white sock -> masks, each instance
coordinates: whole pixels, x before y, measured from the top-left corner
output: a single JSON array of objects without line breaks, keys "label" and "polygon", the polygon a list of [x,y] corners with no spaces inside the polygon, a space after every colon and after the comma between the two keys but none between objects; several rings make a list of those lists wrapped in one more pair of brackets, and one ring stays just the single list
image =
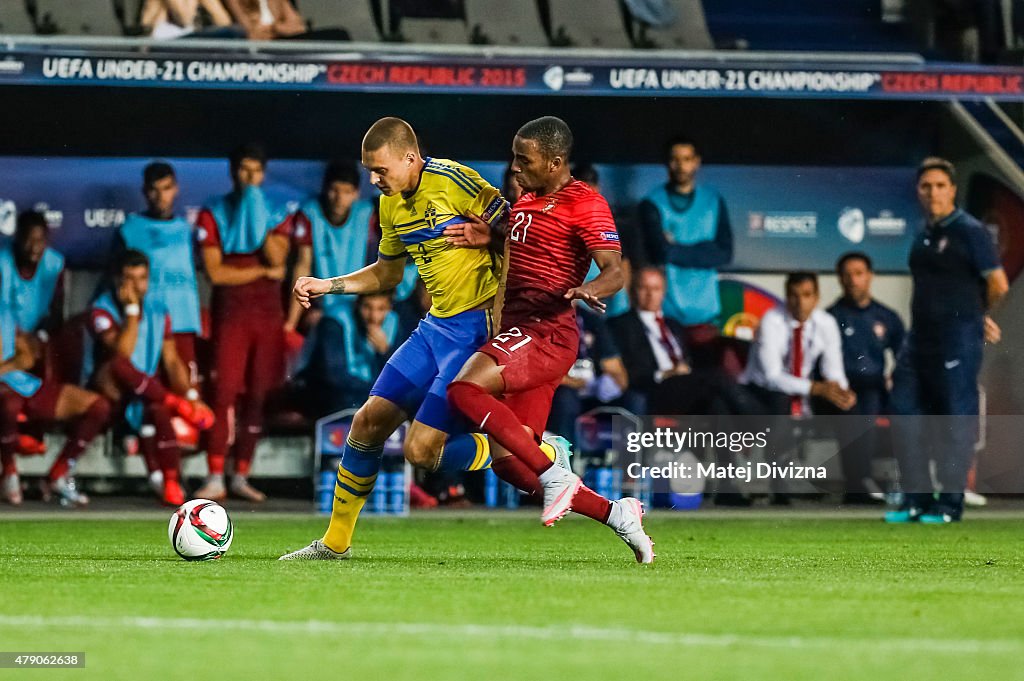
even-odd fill
[{"label": "white sock", "polygon": [[613,528],[621,525],[623,518],[622,519],[623,514],[622,505],[617,501],[610,501],[611,506],[608,518],[605,524]]}]

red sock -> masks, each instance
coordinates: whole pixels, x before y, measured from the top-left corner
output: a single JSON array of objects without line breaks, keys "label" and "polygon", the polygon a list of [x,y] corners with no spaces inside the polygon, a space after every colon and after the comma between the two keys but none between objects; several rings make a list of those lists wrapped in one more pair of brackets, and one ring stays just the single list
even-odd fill
[{"label": "red sock", "polygon": [[476,384],[464,381],[457,381],[450,384],[447,391],[449,403],[502,446],[516,456],[530,471],[539,476],[553,465],[552,461],[543,453],[515,415],[509,408]]},{"label": "red sock", "polygon": [[144,459],[146,467],[148,473],[152,473],[160,469],[160,464],[156,444],[155,437],[151,435],[143,436],[139,436],[139,447]]},{"label": "red sock", "polygon": [[245,477],[249,474],[256,447],[262,435],[262,425],[264,409],[264,399],[257,397],[246,397],[240,411],[236,423],[234,450],[234,473]]},{"label": "red sock", "polygon": [[11,475],[17,472],[15,460],[19,437],[17,421],[19,415],[24,404],[24,399],[12,391],[0,393],[0,458],[3,468],[3,475]]},{"label": "red sock", "polygon": [[573,499],[571,511],[589,517],[605,524],[609,517],[611,509],[611,502],[602,496],[599,495],[589,488],[585,486],[581,487]]},{"label": "red sock", "polygon": [[76,420],[69,433],[66,443],[51,468],[48,476],[51,481],[57,480],[67,474],[71,461],[78,458],[97,435],[106,428],[111,416],[111,406],[108,400],[102,397],[97,397],[85,412]]},{"label": "red sock", "polygon": [[527,466],[514,456],[507,456],[492,460],[491,467],[495,474],[502,480],[512,485],[518,489],[532,496],[538,496],[543,493],[537,476],[531,472]]},{"label": "red sock", "polygon": [[147,409],[147,417],[155,431],[154,435],[157,463],[164,476],[165,482],[169,479],[177,479],[180,462],[180,451],[177,443],[176,434],[171,423],[171,415],[168,407],[162,404],[150,404]]},{"label": "red sock", "polygon": [[208,470],[210,475],[222,475],[224,472],[226,455],[222,454],[208,453],[207,457],[208,463]]}]

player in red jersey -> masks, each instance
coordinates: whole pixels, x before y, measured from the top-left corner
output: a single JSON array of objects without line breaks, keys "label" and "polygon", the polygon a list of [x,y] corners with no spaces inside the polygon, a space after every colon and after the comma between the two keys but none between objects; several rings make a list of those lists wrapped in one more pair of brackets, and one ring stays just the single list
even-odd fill
[{"label": "player in red jersey", "polygon": [[[213,408],[216,420],[209,436],[208,457],[209,477],[195,495],[219,502],[228,493],[253,502],[262,502],[266,496],[247,481],[255,449],[262,432],[264,406],[269,393],[283,382],[285,354],[284,341],[285,314],[280,290],[290,247],[308,244],[309,229],[289,214],[285,206],[263,192],[267,158],[261,146],[248,144],[236,149],[231,155],[232,193],[213,199],[198,215],[196,223],[205,268],[213,286],[211,309],[212,322],[213,364],[211,375]],[[224,476],[232,422],[235,435],[233,446],[234,472],[226,488]]]},{"label": "player in red jersey", "polygon": [[[653,544],[643,529],[641,502],[628,497],[613,503],[584,486],[578,476],[553,464],[537,445],[549,413],[554,392],[577,358],[579,340],[573,300],[580,300],[603,313],[602,299],[622,288],[620,240],[608,204],[600,194],[571,176],[569,166],[573,134],[559,118],[544,117],[525,124],[514,137],[512,171],[525,193],[512,209],[507,234],[508,257],[506,290],[499,333],[472,356],[448,389],[449,403],[490,437],[494,472],[512,485],[544,496],[543,525],[550,526],[571,510],[609,525],[633,550],[638,562],[653,562]],[[601,270],[599,276],[584,285],[592,258]]]}]

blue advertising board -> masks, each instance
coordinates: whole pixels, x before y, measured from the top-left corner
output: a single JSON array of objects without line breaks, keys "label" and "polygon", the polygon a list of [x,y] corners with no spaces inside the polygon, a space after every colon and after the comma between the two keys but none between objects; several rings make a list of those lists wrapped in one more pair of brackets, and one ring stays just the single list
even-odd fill
[{"label": "blue advertising board", "polygon": [[[830,270],[839,254],[855,248],[871,255],[880,271],[904,272],[909,245],[919,220],[913,192],[911,168],[875,167],[709,166],[703,168],[699,179],[717,188],[726,201],[734,233],[735,257],[730,269],[740,271],[786,271],[796,268]],[[70,267],[101,268],[109,257],[114,234],[128,212],[142,210],[141,171],[149,159],[127,158],[56,158],[0,157],[0,239],[13,233],[16,213],[29,208],[43,211],[52,227],[52,244],[65,255]],[[169,159],[177,173],[181,189],[178,210],[191,219],[210,197],[231,190],[227,161],[219,159]],[[602,191],[623,218],[650,190],[665,181],[665,170],[657,165],[598,164]],[[318,190],[323,163],[314,161],[272,160],[268,167],[267,192],[293,206]],[[492,183],[499,186],[505,163],[467,161]],[[363,195],[373,197],[377,192],[364,180]]]},{"label": "blue advertising board", "polygon": [[992,99],[1024,102],[1024,69],[957,64],[873,63],[868,59],[845,63],[773,61],[730,55],[728,60],[701,58],[682,59],[643,54],[592,58],[567,54],[536,56],[480,54],[461,56],[391,52],[347,53],[334,57],[311,53],[266,55],[262,58],[195,51],[190,53],[180,42],[175,50],[164,53],[56,48],[39,51],[19,48],[8,50],[0,64],[0,84],[31,85],[101,85],[105,86],[302,91],[623,96],[819,98],[909,100]]}]

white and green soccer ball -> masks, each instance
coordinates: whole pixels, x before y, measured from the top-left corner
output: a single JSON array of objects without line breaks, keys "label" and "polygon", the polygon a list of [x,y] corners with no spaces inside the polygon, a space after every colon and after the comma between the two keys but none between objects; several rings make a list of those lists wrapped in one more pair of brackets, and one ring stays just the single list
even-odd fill
[{"label": "white and green soccer ball", "polygon": [[217,559],[226,553],[233,539],[233,525],[225,509],[214,501],[203,499],[193,499],[180,506],[170,518],[168,533],[172,547],[179,556],[188,561],[201,561]]}]

